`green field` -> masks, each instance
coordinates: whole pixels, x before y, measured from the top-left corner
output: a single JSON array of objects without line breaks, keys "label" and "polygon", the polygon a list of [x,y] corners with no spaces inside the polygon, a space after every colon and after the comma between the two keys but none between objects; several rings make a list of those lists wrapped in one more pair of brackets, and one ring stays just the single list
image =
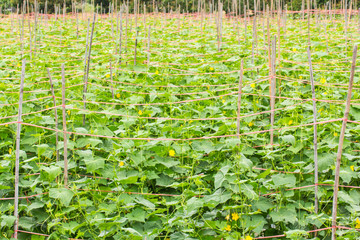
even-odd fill
[{"label": "green field", "polygon": [[[356,12],[345,22],[343,12],[314,12],[311,16],[285,12],[280,16],[263,13],[246,18],[212,13],[195,14],[159,13],[133,15],[121,14],[97,15],[92,40],[88,79],[86,73],[87,36],[91,34],[93,14],[41,15],[11,15],[0,17],[0,227],[1,239],[11,239],[14,233],[14,202],[18,201],[19,228],[17,239],[204,239],[282,239],[331,239],[336,154],[338,150],[346,103],[354,46],[360,42],[359,18]],[[359,75],[356,69],[341,161],[336,226],[337,239],[358,239],[360,235],[360,171],[360,116]],[[315,203],[314,126],[317,126],[318,177],[318,209],[316,214]],[[307,48],[310,41],[316,99],[312,95]],[[22,120],[18,122],[21,70],[25,72],[23,93]],[[19,200],[14,199],[16,155],[19,157]],[[16,148],[17,129],[21,125],[20,148]],[[47,68],[53,80],[55,97],[52,96]],[[276,83],[276,94],[271,98],[270,83]],[[276,53],[269,45],[276,35]],[[316,103],[317,121],[314,125],[313,102]],[[271,62],[275,69],[276,74],[271,73]],[[67,87],[62,91],[62,79]],[[274,99],[275,105],[271,106],[270,99]],[[56,135],[60,139],[56,148]],[[55,110],[59,119],[56,125]],[[67,160],[63,159],[67,149]]]}]

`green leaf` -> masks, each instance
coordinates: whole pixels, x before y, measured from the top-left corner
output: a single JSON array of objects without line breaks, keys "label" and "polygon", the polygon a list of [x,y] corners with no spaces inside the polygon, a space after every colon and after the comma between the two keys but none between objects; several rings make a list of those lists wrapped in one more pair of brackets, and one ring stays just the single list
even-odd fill
[{"label": "green leaf", "polygon": [[292,135],[286,135],[284,136],[279,137],[283,140],[281,141],[284,141],[285,143],[289,143],[293,145],[295,144],[295,137]]},{"label": "green leaf", "polygon": [[225,179],[225,176],[231,167],[232,166],[227,165],[223,167],[222,167],[215,176],[214,178],[215,180],[214,179],[215,189],[216,189],[220,188],[222,184]]},{"label": "green leaf", "polygon": [[129,219],[127,220],[141,222],[145,222],[146,211],[145,211],[141,208],[135,208],[135,210],[134,210],[130,213],[125,216]]},{"label": "green leaf", "polygon": [[215,207],[220,204],[225,202],[231,198],[231,193],[229,192],[222,191],[222,189],[219,189],[212,194],[213,195],[208,195],[204,196],[204,203],[206,206],[210,206]]},{"label": "green leaf", "polygon": [[12,227],[14,223],[16,218],[15,216],[3,215],[1,217],[2,222],[1,220],[1,227],[7,226],[8,227]]},{"label": "green leaf", "polygon": [[62,172],[61,168],[57,166],[51,166],[49,167],[42,167],[41,170],[46,172],[48,177],[48,179],[50,182],[54,180],[57,176],[59,176]]},{"label": "green leaf", "polygon": [[37,154],[40,156],[44,154],[45,152],[49,147],[50,146],[46,144],[42,144],[40,145],[36,145],[37,149]]},{"label": "green leaf", "polygon": [[280,210],[276,212],[274,211],[270,212],[270,216],[273,220],[275,222],[289,222],[294,224],[297,220],[297,218],[295,210],[291,208],[281,208]]},{"label": "green leaf", "polygon": [[275,186],[278,187],[284,186],[289,187],[294,187],[296,183],[296,177],[292,174],[287,175],[283,174],[276,174],[278,175],[273,175],[272,178],[273,181]]},{"label": "green leaf", "polygon": [[256,209],[260,209],[261,211],[265,212],[269,209],[273,207],[273,205],[269,199],[264,197],[260,197],[258,201],[254,204],[254,206]]},{"label": "green leaf", "polygon": [[28,211],[26,212],[29,212],[34,209],[42,208],[44,205],[44,203],[40,202],[34,202],[29,206],[28,206],[26,210]]},{"label": "green leaf", "polygon": [[94,158],[86,158],[84,159],[87,169],[88,172],[93,172],[97,170],[98,169],[102,169],[104,168],[105,160],[102,158],[97,156]]},{"label": "green leaf", "polygon": [[49,191],[49,196],[52,198],[60,200],[61,203],[66,206],[69,206],[71,200],[74,195],[74,193],[70,190],[66,188],[51,188]]},{"label": "green leaf", "polygon": [[142,162],[146,160],[146,159],[143,153],[142,154],[142,150],[141,153],[137,152],[136,153],[131,155],[130,157],[133,161],[135,165],[136,166],[137,166],[142,163]]},{"label": "green leaf", "polygon": [[264,178],[269,174],[271,173],[271,169],[266,169],[268,170],[264,171],[256,177],[256,179],[260,179]]}]

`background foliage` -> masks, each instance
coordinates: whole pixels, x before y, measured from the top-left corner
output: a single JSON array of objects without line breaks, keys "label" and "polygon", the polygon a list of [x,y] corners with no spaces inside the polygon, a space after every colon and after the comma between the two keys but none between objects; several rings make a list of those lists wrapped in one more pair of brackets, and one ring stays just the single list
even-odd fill
[{"label": "background foliage", "polygon": [[[197,12],[198,0],[154,0],[160,11],[164,7],[168,8],[169,7],[174,10],[180,5],[181,9],[186,11],[187,10],[190,12]],[[104,10],[108,11],[110,3],[114,3],[117,1],[117,6],[120,6],[120,2],[121,3],[127,2],[122,0],[88,0],[82,1],[80,0],[76,2],[98,5],[102,5]],[[17,5],[21,5],[23,2],[23,0],[0,0],[0,6],[4,9],[8,9],[12,7],[16,8]],[[287,3],[289,11],[291,9],[295,11],[301,10],[302,0],[285,0],[281,2],[285,5]],[[47,0],[48,4],[48,13],[54,13],[54,4],[63,6],[64,0]],[[153,0],[142,0],[141,1],[140,5],[146,4],[147,8],[147,11],[152,11]],[[231,4],[233,0],[223,0],[224,11],[228,11],[228,9],[231,9]],[[39,0],[36,2],[40,5],[40,10],[44,10],[46,0]],[[67,6],[67,11],[71,11],[71,4],[72,0],[65,0]],[[325,0],[317,0],[318,6],[323,6],[327,1]],[[130,10],[134,10],[133,9],[134,0],[129,0]],[[246,1],[250,4],[250,9],[253,9],[253,1]],[[207,6],[215,0],[211,0],[206,2]],[[29,0],[30,4],[34,2],[34,0]],[[240,0],[241,4],[243,5],[243,0]],[[262,9],[262,2],[259,7]],[[335,2],[341,3],[339,0]],[[359,0],[358,6],[360,6],[360,2]],[[79,6],[80,12],[82,8]],[[266,2],[269,3],[269,0]],[[214,2],[217,3],[217,1]]]}]

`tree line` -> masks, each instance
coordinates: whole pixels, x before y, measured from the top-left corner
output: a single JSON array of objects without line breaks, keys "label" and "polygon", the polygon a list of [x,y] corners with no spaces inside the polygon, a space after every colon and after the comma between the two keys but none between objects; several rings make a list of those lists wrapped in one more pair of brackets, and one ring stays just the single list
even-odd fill
[{"label": "tree line", "polygon": [[[33,6],[36,4],[38,7],[38,11],[44,13],[46,12],[50,14],[55,12],[55,6],[60,6],[61,10],[64,5],[67,12],[73,12],[76,8],[78,12],[85,11],[90,11],[97,10],[98,12],[102,11],[108,13],[110,8],[117,6],[118,10],[122,4],[128,4],[130,13],[134,9],[134,5],[137,4],[140,6],[140,12],[142,12],[145,4],[147,12],[160,11],[175,11],[181,8],[181,12],[196,12],[204,6],[207,11],[211,10],[211,6],[217,6],[219,0],[0,0],[0,5],[1,13],[5,13],[16,12],[18,7],[23,5],[24,3],[29,6]],[[230,13],[235,7],[240,5],[243,10],[245,4],[249,9],[253,9],[254,2],[260,1],[260,11],[264,5],[262,1],[265,1],[265,5],[269,4],[273,1],[275,5],[277,0],[226,0],[222,0],[223,6],[223,10]],[[306,5],[308,0],[279,0],[281,5],[283,6],[287,5],[287,9],[297,11],[301,10],[303,4]],[[309,0],[311,7],[324,7],[328,0]],[[337,1],[332,1],[340,5],[340,1],[347,1],[350,3],[351,0],[339,0]],[[360,4],[356,4],[356,8],[357,10]]]}]

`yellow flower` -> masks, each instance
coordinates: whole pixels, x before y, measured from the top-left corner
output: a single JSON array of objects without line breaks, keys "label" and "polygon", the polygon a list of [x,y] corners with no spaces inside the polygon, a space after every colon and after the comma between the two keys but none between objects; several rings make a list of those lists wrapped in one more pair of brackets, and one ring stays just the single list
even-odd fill
[{"label": "yellow flower", "polygon": [[155,74],[159,74],[159,72],[160,71],[156,70]]},{"label": "yellow flower", "polygon": [[357,217],[356,221],[356,225],[355,228],[360,228],[360,221]]},{"label": "yellow flower", "polygon": [[227,231],[231,231],[231,226],[229,225],[227,225],[225,229]]},{"label": "yellow flower", "polygon": [[252,237],[248,235],[245,237],[245,240],[252,240]]},{"label": "yellow flower", "polygon": [[49,109],[50,108],[49,105],[46,105],[46,109]]},{"label": "yellow flower", "polygon": [[169,156],[173,157],[174,155],[175,157],[175,151],[174,150],[170,150],[169,152]]},{"label": "yellow flower", "polygon": [[300,79],[302,79],[302,76],[299,76]]},{"label": "yellow flower", "polygon": [[291,125],[293,122],[293,120],[289,120],[288,125]]},{"label": "yellow flower", "polygon": [[293,48],[293,51],[296,52],[298,50],[295,48]]},{"label": "yellow flower", "polygon": [[120,94],[118,92],[116,95],[117,98],[120,98]]},{"label": "yellow flower", "polygon": [[223,110],[223,114],[226,114],[225,110],[224,112]]},{"label": "yellow flower", "polygon": [[327,95],[327,92],[322,93],[325,95]]},{"label": "yellow flower", "polygon": [[110,74],[108,74],[107,73],[106,78],[109,78],[110,76]]},{"label": "yellow flower", "polygon": [[335,137],[339,135],[338,134],[336,131],[334,134]]},{"label": "yellow flower", "polygon": [[126,164],[122,161],[120,161],[119,166],[121,167],[125,165]]},{"label": "yellow flower", "polygon": [[71,113],[70,109],[69,111],[68,109],[67,114],[70,115]]},{"label": "yellow flower", "polygon": [[21,64],[19,63],[16,65],[19,67],[21,67]]},{"label": "yellow flower", "polygon": [[204,59],[201,59],[201,62],[204,62]]},{"label": "yellow flower", "polygon": [[251,122],[247,125],[250,127],[251,127],[255,124],[252,122]]},{"label": "yellow flower", "polygon": [[222,100],[222,103],[225,103],[225,100]]},{"label": "yellow flower", "polygon": [[138,112],[139,115],[142,115],[142,111],[140,109]]},{"label": "yellow flower", "polygon": [[354,170],[354,165],[353,165],[351,166],[350,167],[350,168],[353,172]]},{"label": "yellow flower", "polygon": [[12,150],[12,148],[9,148],[9,153],[11,156]]},{"label": "yellow flower", "polygon": [[220,99],[223,99],[223,96],[220,96]]},{"label": "yellow flower", "polygon": [[255,83],[252,83],[250,86],[253,88],[255,88]]},{"label": "yellow flower", "polygon": [[320,82],[323,84],[326,83],[326,79],[325,78],[321,78]]},{"label": "yellow flower", "polygon": [[207,86],[208,90],[210,87],[211,86]]},{"label": "yellow flower", "polygon": [[259,103],[258,99],[257,101],[256,99],[256,103]]},{"label": "yellow flower", "polygon": [[8,124],[6,124],[5,127],[8,127]]},{"label": "yellow flower", "polygon": [[225,218],[226,220],[230,220],[230,214],[228,214]]},{"label": "yellow flower", "polygon": [[239,219],[239,215],[236,213],[232,213],[232,220],[237,221]]},{"label": "yellow flower", "polygon": [[210,71],[213,71],[215,69],[211,67],[210,66]]},{"label": "yellow flower", "polygon": [[114,76],[115,76],[115,73],[111,74]]},{"label": "yellow flower", "polygon": [[193,121],[194,120],[190,120],[189,123],[191,124]]}]

